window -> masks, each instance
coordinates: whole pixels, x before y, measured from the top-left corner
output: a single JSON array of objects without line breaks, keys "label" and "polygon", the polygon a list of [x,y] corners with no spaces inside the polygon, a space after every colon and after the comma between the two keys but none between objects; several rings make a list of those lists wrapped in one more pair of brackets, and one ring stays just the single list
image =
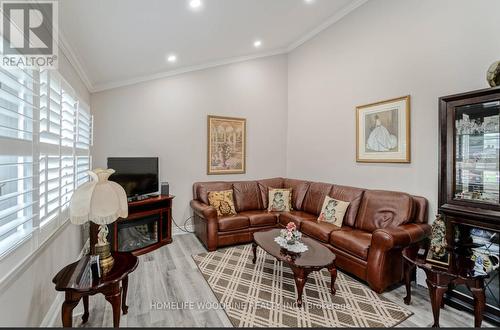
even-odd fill
[{"label": "window", "polygon": [[5,70],[0,68],[0,256],[4,255],[24,241],[36,236],[36,245],[48,238],[55,230],[69,218],[68,209],[71,197],[76,188],[89,179],[87,172],[91,167],[90,149],[92,142],[92,118],[89,107],[81,101],[71,87],[57,71],[47,71]]}]

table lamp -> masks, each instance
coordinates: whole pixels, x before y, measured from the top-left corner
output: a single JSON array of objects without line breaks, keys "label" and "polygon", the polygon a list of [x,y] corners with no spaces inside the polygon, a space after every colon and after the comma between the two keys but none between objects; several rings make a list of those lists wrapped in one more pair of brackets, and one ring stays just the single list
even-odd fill
[{"label": "table lamp", "polygon": [[99,255],[101,271],[104,275],[112,269],[114,261],[110,251],[110,245],[107,239],[108,229],[107,225],[112,223],[119,218],[126,218],[128,215],[128,207],[126,191],[118,184],[107,179],[116,171],[109,169],[96,169],[88,172],[92,180],[83,184],[75,191],[71,199],[70,206],[70,218],[71,222],[78,225],[82,225],[88,222],[92,222],[99,225],[99,229],[95,246],[96,255]]}]

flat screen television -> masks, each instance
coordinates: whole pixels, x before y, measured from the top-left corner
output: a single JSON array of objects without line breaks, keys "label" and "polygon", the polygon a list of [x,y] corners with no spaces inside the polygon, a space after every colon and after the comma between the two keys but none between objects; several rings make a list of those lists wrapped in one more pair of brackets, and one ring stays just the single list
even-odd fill
[{"label": "flat screen television", "polygon": [[120,158],[108,158],[107,167],[116,171],[114,174],[110,176],[110,180],[116,182],[122,186],[129,198],[138,197],[149,194],[157,193],[159,190],[159,159],[155,157],[146,158],[132,157],[127,158],[124,157]]}]

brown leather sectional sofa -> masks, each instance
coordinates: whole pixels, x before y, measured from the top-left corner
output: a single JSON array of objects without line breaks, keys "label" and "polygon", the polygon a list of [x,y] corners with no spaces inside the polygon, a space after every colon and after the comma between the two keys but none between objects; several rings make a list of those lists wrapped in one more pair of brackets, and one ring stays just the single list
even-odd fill
[{"label": "brown leather sectional sofa", "polygon": [[[195,183],[193,187],[194,197],[190,204],[194,212],[195,233],[210,252],[220,247],[251,242],[253,233],[281,226],[285,226],[291,221],[295,223],[302,233],[321,242],[332,250],[337,256],[337,267],[354,275],[368,283],[373,290],[379,293],[384,291],[388,286],[401,281],[403,272],[401,249],[422,240],[430,235],[430,227],[427,223],[427,199],[400,192],[380,191],[349,187],[332,184],[282,178],[274,178],[265,180],[232,182],[217,182]],[[316,221],[326,195],[336,199],[350,202],[342,228]],[[215,209],[208,205],[208,192],[232,189],[237,215],[229,217],[218,217]],[[269,188],[292,188],[292,201],[293,211],[280,213],[267,211]]]}]

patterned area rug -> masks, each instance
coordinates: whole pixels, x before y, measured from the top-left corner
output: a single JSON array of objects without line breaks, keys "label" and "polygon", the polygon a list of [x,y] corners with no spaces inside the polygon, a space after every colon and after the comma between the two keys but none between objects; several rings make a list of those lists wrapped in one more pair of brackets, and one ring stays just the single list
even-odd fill
[{"label": "patterned area rug", "polygon": [[250,244],[197,255],[193,255],[193,259],[235,327],[393,327],[413,314],[406,309],[373,292],[370,288],[339,271],[335,286],[337,290],[335,297],[330,294],[330,275],[326,269],[320,272],[312,272],[309,276],[304,291],[302,309],[296,306],[296,289],[291,269],[259,248],[256,265],[252,264],[252,250]]}]

